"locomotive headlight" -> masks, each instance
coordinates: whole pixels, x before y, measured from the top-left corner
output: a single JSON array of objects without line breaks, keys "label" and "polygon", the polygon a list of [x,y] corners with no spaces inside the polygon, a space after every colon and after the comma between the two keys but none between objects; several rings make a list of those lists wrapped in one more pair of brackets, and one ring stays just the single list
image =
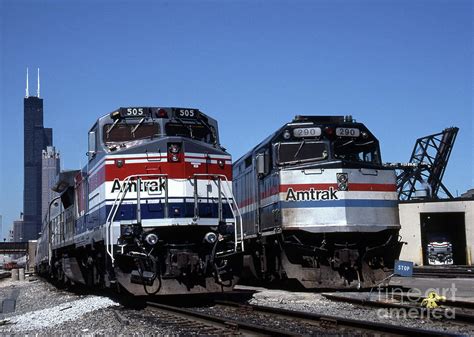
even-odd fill
[{"label": "locomotive headlight", "polygon": [[170,144],[168,144],[168,156],[170,161],[175,162],[179,162],[179,153],[181,149],[181,148],[180,144],[172,143]]},{"label": "locomotive headlight", "polygon": [[217,162],[220,168],[224,168],[225,163],[224,160],[220,159],[217,161]]},{"label": "locomotive headlight", "polygon": [[290,134],[289,130],[285,130],[283,135],[284,139],[289,139],[291,136],[291,132]]},{"label": "locomotive headlight", "polygon": [[217,238],[217,234],[213,232],[211,232],[207,233],[204,237],[204,240],[209,243],[211,244],[216,242],[218,237]]},{"label": "locomotive headlight", "polygon": [[169,151],[172,153],[176,154],[178,153],[180,149],[179,145],[175,144],[171,144],[169,147]]},{"label": "locomotive headlight", "polygon": [[155,245],[158,241],[158,236],[156,234],[152,233],[146,235],[145,240],[149,245]]},{"label": "locomotive headlight", "polygon": [[348,189],[348,174],[346,173],[337,173],[336,176],[337,177],[338,189],[341,191],[347,191]]},{"label": "locomotive headlight", "polygon": [[348,178],[347,174],[342,173],[337,175],[337,179],[339,183],[347,183]]},{"label": "locomotive headlight", "polygon": [[362,132],[361,134],[364,139],[367,139],[368,138],[368,134],[366,132]]}]

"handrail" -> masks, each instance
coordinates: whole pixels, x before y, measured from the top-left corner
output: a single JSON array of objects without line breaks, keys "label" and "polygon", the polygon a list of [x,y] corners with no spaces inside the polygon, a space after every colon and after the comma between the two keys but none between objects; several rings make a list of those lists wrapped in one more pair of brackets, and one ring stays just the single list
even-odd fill
[{"label": "handrail", "polygon": [[[129,189],[129,185],[130,181],[134,178],[139,178],[139,182],[142,177],[166,177],[165,194],[165,215],[167,215],[168,201],[168,191],[167,174],[135,174],[127,176],[123,181],[123,184],[120,190],[115,199],[111,209],[107,217],[106,222],[106,249],[107,253],[111,258],[112,264],[113,266],[114,260],[113,242],[112,244],[113,237],[113,233],[111,230],[112,225],[119,208],[121,205]],[[137,186],[137,190],[138,192],[141,186]],[[137,208],[141,206],[137,203]]]},{"label": "handrail", "polygon": [[[113,203],[106,220],[106,250],[111,259],[113,265],[114,261],[113,236],[112,226],[117,213],[125,198],[129,189],[129,184],[131,180],[137,178],[137,199],[140,200],[140,186],[138,185],[143,177],[165,177],[165,204],[164,217],[167,218],[169,213],[168,208],[168,174],[156,174],[151,173],[147,174],[135,174],[128,176],[123,180],[121,188]],[[230,207],[235,223],[234,240],[235,238],[234,249],[237,251],[239,243],[243,252],[244,248],[242,215],[233,195],[230,187],[230,183],[226,176],[222,174],[217,174],[197,173],[192,176],[195,182],[194,190],[195,192],[195,205],[196,207],[197,193],[197,177],[208,177],[219,178],[219,203],[222,204],[221,193],[223,193],[226,200]],[[226,182],[227,189],[220,186],[222,179]],[[137,209],[137,221],[141,219],[140,211]],[[222,211],[220,211],[220,216],[219,220],[222,221]],[[137,208],[141,206],[137,201]],[[197,216],[195,206],[195,217]]]},{"label": "handrail", "polygon": [[[235,223],[236,230],[234,231],[235,235],[235,250],[237,250],[238,244],[241,244],[242,251],[244,250],[243,229],[243,225],[242,216],[239,208],[236,202],[232,192],[230,188],[230,183],[225,175],[221,174],[203,173],[197,173],[193,174],[193,178],[198,177],[214,177],[223,178],[225,181],[229,191],[227,191],[224,189],[220,190],[224,192],[224,196],[229,204]],[[240,239],[239,241],[238,232],[237,227],[239,227],[240,231]],[[197,193],[194,198],[197,199]],[[229,197],[228,193],[229,194],[233,197]],[[219,193],[219,199],[220,197],[220,191]],[[239,223],[237,226],[237,221]],[[221,179],[218,180],[221,181]]]}]

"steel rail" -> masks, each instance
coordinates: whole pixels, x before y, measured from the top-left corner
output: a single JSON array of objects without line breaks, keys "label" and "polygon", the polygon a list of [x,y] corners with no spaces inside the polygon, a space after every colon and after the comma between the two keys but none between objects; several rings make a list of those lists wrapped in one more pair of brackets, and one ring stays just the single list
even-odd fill
[{"label": "steel rail", "polygon": [[[442,304],[445,305],[452,307],[457,307],[463,309],[474,309],[474,302],[469,301],[457,300],[453,300],[448,298],[444,301],[442,301]],[[421,303],[421,302],[424,298],[420,296],[418,296],[411,294],[403,293],[405,294],[391,294],[389,295],[398,300],[404,300],[411,301],[415,300],[417,302]]]},{"label": "steel rail", "polygon": [[452,278],[474,278],[474,266],[418,266],[413,268],[413,277],[429,277]]},{"label": "steel rail", "polygon": [[[369,331],[388,334],[395,334],[407,336],[457,336],[457,334],[450,334],[446,332],[441,332],[434,330],[421,329],[383,323],[345,318],[340,316],[326,315],[319,314],[273,307],[255,305],[243,304],[235,302],[225,301],[215,301],[216,304],[246,308],[250,310],[273,314],[285,317],[303,319],[311,321],[325,322],[334,324],[335,328],[340,327],[345,327],[361,329],[363,334]],[[356,334],[356,331],[351,330],[351,334]]]},{"label": "steel rail", "polygon": [[[432,313],[440,314],[444,316],[447,316],[446,308],[438,308],[429,310],[423,307],[399,303],[371,300],[373,299],[367,299],[350,297],[331,294],[322,294],[325,298],[332,300],[346,302],[368,306],[374,307],[393,308],[411,310],[416,310],[420,315]],[[474,324],[474,315],[462,312],[454,309],[454,316],[450,319],[454,321],[460,321]]]},{"label": "steel rail", "polygon": [[241,321],[211,315],[199,312],[189,309],[179,307],[171,306],[159,303],[146,301],[146,304],[150,307],[164,311],[171,312],[190,317],[190,319],[198,319],[211,322],[214,324],[218,324],[235,329],[245,330],[254,333],[272,336],[298,336],[298,334],[289,331],[279,330],[263,326]]}]

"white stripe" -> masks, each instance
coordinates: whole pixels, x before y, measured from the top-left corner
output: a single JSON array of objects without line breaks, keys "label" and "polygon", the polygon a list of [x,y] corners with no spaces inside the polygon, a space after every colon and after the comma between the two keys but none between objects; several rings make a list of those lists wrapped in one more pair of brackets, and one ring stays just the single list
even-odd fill
[{"label": "white stripe", "polygon": [[231,156],[227,155],[209,154],[209,155],[201,153],[193,153],[187,152],[186,151],[185,156],[189,156],[203,158],[210,157],[208,158],[226,159],[231,160]]},{"label": "white stripe", "polygon": [[163,158],[167,156],[167,154],[164,154],[160,152],[150,153],[152,152],[145,152],[147,153],[129,154],[124,154],[111,155],[106,159],[118,159],[137,158],[141,158],[145,157],[149,159],[158,158],[163,157]]},{"label": "white stripe", "polygon": [[[126,165],[127,164],[136,163],[163,163],[168,162],[168,159],[165,157],[163,157],[159,159],[161,160],[150,160],[153,158],[147,159],[129,159],[125,160]],[[156,157],[155,159],[157,159]]]},{"label": "white stripe", "polygon": [[[208,160],[204,159],[191,158],[187,157],[185,158],[185,162],[198,163],[204,163],[208,162]],[[209,159],[209,163],[214,164],[218,164],[218,160],[210,160]],[[233,162],[225,160],[224,163],[229,165]]]}]

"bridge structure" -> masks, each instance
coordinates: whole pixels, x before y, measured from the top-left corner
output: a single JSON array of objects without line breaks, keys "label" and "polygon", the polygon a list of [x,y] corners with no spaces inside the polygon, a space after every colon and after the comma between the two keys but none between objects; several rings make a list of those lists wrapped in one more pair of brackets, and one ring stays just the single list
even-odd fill
[{"label": "bridge structure", "polygon": [[425,191],[428,198],[436,199],[440,199],[442,193],[447,198],[452,199],[453,196],[442,182],[442,179],[448,163],[450,155],[454,145],[459,128],[455,127],[451,127],[445,129],[441,132],[417,139],[408,164],[391,165],[400,171],[397,175],[397,185],[399,200],[409,200],[415,197],[417,191]]},{"label": "bridge structure", "polygon": [[1,255],[14,254],[27,254],[28,252],[28,242],[0,242],[0,253]]}]

